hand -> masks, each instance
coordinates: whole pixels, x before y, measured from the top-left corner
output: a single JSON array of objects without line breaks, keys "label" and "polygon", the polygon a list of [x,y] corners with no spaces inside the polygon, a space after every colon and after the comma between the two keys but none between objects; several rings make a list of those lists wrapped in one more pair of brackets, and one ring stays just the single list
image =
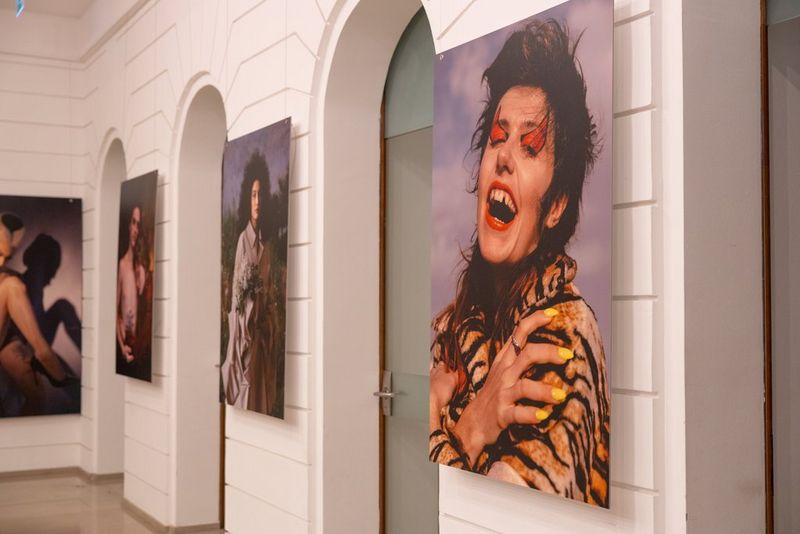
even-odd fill
[{"label": "hand", "polygon": [[133,354],[132,349],[129,345],[123,343],[122,347],[122,351],[124,356],[127,363],[131,363],[135,358]]},{"label": "hand", "polygon": [[[465,408],[453,430],[473,466],[485,446],[495,442],[500,433],[511,424],[537,424],[547,419],[551,410],[517,404],[522,398],[547,404],[561,403],[566,397],[566,391],[539,381],[535,381],[522,377],[533,365],[543,363],[564,364],[574,356],[571,350],[548,344],[526,344],[530,333],[548,324],[558,312],[551,308],[533,313],[519,322],[512,335],[499,352],[490,368],[483,386],[474,399]],[[522,349],[518,353],[512,342],[512,337]]]},{"label": "hand", "polygon": [[429,418],[432,431],[438,424],[438,416],[442,408],[448,404],[454,395],[457,385],[458,377],[458,373],[450,370],[444,362],[439,362],[430,370]]}]

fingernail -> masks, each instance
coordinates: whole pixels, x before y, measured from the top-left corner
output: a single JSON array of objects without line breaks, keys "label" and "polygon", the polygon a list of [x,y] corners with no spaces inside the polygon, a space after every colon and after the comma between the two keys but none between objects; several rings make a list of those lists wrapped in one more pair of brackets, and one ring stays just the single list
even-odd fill
[{"label": "fingernail", "polygon": [[543,421],[548,418],[550,414],[545,410],[543,409],[538,409],[535,413],[536,418],[540,421]]},{"label": "fingernail", "polygon": [[553,308],[548,308],[543,311],[543,312],[546,317],[551,318],[555,317],[556,316],[560,313],[557,309]]},{"label": "fingernail", "polygon": [[567,361],[573,358],[574,354],[572,350],[563,347],[559,347],[558,350],[558,354],[563,360]]},{"label": "fingernail", "polygon": [[553,387],[551,393],[553,399],[558,402],[563,401],[566,397],[566,393],[563,389],[555,387]]}]

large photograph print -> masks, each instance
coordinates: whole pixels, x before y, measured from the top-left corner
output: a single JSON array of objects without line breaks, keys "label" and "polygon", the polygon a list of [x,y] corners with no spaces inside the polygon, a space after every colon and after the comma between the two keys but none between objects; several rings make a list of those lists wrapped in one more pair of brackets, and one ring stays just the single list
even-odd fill
[{"label": "large photograph print", "polygon": [[82,212],[80,199],[43,198],[12,196],[0,196],[0,348],[0,417],[80,413],[82,263]]},{"label": "large photograph print", "polygon": [[223,155],[222,226],[221,401],[237,407],[280,418],[284,418],[284,391],[287,258],[288,248],[288,180],[291,122],[288,118],[277,123],[228,142]]},{"label": "large photograph print", "polygon": [[155,260],[155,229],[157,170],[126,181],[121,184],[121,195],[117,262],[116,373],[149,382],[152,378],[153,291]]},{"label": "large photograph print", "polygon": [[611,237],[613,0],[572,0],[439,55],[435,61],[432,262],[432,343],[429,456],[432,461],[601,507],[609,508],[610,390],[608,385],[611,323]]}]

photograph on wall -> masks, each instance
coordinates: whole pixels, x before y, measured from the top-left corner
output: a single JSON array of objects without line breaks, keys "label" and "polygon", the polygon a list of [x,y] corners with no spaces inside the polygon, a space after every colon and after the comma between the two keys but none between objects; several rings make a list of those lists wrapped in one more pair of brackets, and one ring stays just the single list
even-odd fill
[{"label": "photograph on wall", "polygon": [[0,331],[3,337],[0,346],[0,417],[9,417],[80,413],[81,409],[82,279],[82,204],[80,199],[12,196],[0,196]]},{"label": "photograph on wall", "polygon": [[284,381],[285,359],[289,195],[288,186],[291,120],[288,118],[226,143],[223,158],[222,200],[221,333],[221,401],[236,407],[280,418],[284,418]]},{"label": "photograph on wall", "polygon": [[435,462],[597,506],[609,508],[610,389],[608,385],[611,324],[612,180],[612,84],[613,0],[572,0],[438,55],[435,60],[432,227],[431,351],[429,459]]},{"label": "photograph on wall", "polygon": [[121,189],[117,265],[116,326],[116,374],[152,382],[153,301],[154,291],[156,195],[158,172],[153,171],[121,183]]}]

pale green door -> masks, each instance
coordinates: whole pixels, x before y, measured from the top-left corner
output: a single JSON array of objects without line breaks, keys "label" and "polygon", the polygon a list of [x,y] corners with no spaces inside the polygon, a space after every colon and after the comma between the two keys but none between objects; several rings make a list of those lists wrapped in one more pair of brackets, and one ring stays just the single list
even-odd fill
[{"label": "pale green door", "polygon": [[438,532],[438,467],[428,461],[428,396],[430,291],[433,64],[434,48],[428,21],[421,9],[406,29],[394,54],[387,79],[384,106],[384,222],[384,370],[391,372],[391,415],[384,415],[384,534],[434,534]]}]

